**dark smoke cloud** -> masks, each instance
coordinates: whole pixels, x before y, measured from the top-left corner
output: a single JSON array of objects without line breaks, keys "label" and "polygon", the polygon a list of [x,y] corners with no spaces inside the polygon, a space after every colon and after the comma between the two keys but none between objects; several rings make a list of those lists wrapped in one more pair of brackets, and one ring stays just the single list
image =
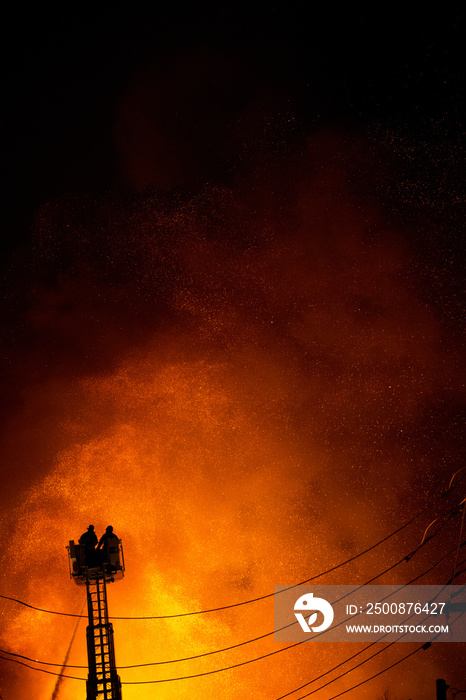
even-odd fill
[{"label": "dark smoke cloud", "polygon": [[204,48],[190,49],[184,48],[163,54],[162,58],[144,65],[127,85],[120,98],[113,132],[123,181],[131,188],[165,190],[198,188],[208,181],[218,184],[230,179],[238,169],[242,170],[261,155],[271,157],[271,148],[279,149],[291,135],[294,116],[290,101],[271,77],[271,68],[260,64],[257,54],[245,50],[241,60],[236,56],[234,61],[227,53]]},{"label": "dark smoke cloud", "polygon": [[[36,214],[32,245],[17,255],[9,280],[16,284],[4,313],[5,386],[16,390],[5,406],[2,457],[7,507],[1,526],[9,541],[2,554],[2,588],[47,607],[78,608],[78,593],[66,586],[66,561],[56,552],[92,520],[102,529],[110,518],[127,545],[128,575],[113,596],[115,608],[132,615],[154,610],[192,609],[265,592],[275,583],[293,582],[353,554],[387,532],[446,486],[452,473],[460,466],[461,353],[454,330],[429,300],[415,242],[364,189],[362,173],[371,157],[361,138],[328,130],[303,140],[289,137],[292,112],[278,109],[275,96],[244,86],[243,74],[232,73],[200,56],[175,68],[146,68],[125,91],[115,122],[115,138],[122,166],[122,189],[102,197],[71,195],[45,203]],[[123,657],[153,658],[161,643],[176,656],[195,637],[203,650],[217,646],[219,636],[252,631],[238,613],[223,622],[190,624],[189,635],[177,628],[119,636]],[[38,636],[52,639],[46,652],[60,659],[70,636],[58,620],[40,620],[8,609],[2,643],[36,655]],[[298,655],[278,678],[260,680],[263,698],[291,688],[303,662]],[[393,550],[352,571],[358,582],[412,542],[397,542]],[[432,665],[422,660],[408,690],[413,694],[421,676],[433,678],[445,668],[439,651]],[[233,689],[212,683],[212,693],[248,691],[258,679],[247,669]],[[38,579],[29,567],[39,548],[44,574]],[[147,558],[147,536],[156,539],[155,564]],[[29,698],[37,680],[32,674],[24,695]]]}]

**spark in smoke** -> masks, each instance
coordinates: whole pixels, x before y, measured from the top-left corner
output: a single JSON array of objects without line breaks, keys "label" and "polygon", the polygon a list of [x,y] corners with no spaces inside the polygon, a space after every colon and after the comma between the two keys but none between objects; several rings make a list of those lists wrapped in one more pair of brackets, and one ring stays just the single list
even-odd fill
[{"label": "spark in smoke", "polygon": [[[443,481],[430,450],[434,423],[428,416],[452,389],[457,370],[455,354],[434,312],[419,296],[406,242],[376,213],[357,206],[341,172],[342,141],[314,140],[296,168],[251,175],[230,189],[217,187],[191,197],[142,196],[129,202],[74,200],[49,204],[38,216],[34,289],[27,312],[29,334],[21,343],[22,398],[7,426],[12,436],[5,452],[25,483],[12,476],[17,505],[1,524],[11,534],[2,554],[2,591],[13,578],[20,596],[46,608],[74,610],[81,604],[80,592],[65,580],[65,543],[91,521],[102,531],[110,521],[124,541],[128,576],[111,591],[111,611],[122,616],[187,612],[260,595],[277,583],[298,581],[370,544],[403,516],[408,499],[414,508]],[[269,631],[268,606],[252,616],[233,609],[222,617],[183,618],[171,621],[119,623],[116,633],[117,660],[123,665],[203,653]],[[204,697],[208,693],[231,698],[250,693],[268,699],[297,685],[310,661],[302,649],[271,673],[251,663],[231,675],[206,676],[203,680],[158,686],[160,697]],[[60,618],[9,608],[3,634],[11,646],[32,653],[40,639],[49,658],[58,658],[71,633]],[[378,570],[390,551],[352,571],[355,580]],[[41,684],[43,694],[52,686],[32,674],[20,682],[26,698]],[[210,659],[184,664],[180,676],[212,669]],[[153,697],[153,686],[127,686],[124,697]],[[331,649],[314,652],[319,665],[335,663]],[[122,673],[122,680],[147,679],[146,669]],[[218,666],[245,659],[241,649],[217,662]],[[76,696],[72,681],[60,687],[63,700]],[[86,652],[79,641],[70,654],[83,663]],[[174,670],[152,668],[150,677],[170,677]],[[15,463],[10,447],[24,443]],[[265,641],[250,656],[271,648]],[[417,664],[424,672],[430,662],[422,658]],[[41,570],[40,578],[31,572],[32,562]]]}]

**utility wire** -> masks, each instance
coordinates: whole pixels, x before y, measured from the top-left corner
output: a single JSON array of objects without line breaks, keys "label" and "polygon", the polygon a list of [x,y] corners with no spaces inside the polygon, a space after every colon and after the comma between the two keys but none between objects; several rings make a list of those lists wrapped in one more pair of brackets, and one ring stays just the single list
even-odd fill
[{"label": "utility wire", "polygon": [[[283,589],[279,593],[287,591],[309,583],[319,578],[331,573],[347,564],[352,562],[378,547],[406,528],[445,496],[452,488],[450,485],[449,488],[443,493],[432,503],[420,511],[408,521],[371,546],[342,562],[312,577]],[[154,619],[166,619],[182,617],[221,611],[260,601],[278,595],[274,592],[252,599],[232,604],[210,609],[176,614],[157,616],[131,617],[112,617],[112,619],[131,619],[135,620],[139,619],[143,620]]]},{"label": "utility wire", "polygon": [[[241,642],[234,645],[189,657],[148,663],[125,666],[119,666],[120,669],[126,669],[157,665],[162,665],[179,662],[195,660],[195,659],[223,652],[229,651],[266,638],[275,634],[278,630],[274,630],[258,637]],[[404,562],[406,562],[419,551],[419,549],[436,536],[440,531],[445,523],[438,528],[438,530],[428,538],[424,539],[422,543],[415,549],[407,555],[403,557],[360,586],[369,585],[382,576],[388,573]],[[455,550],[451,550],[446,556],[448,556]],[[293,622],[291,626],[299,623]],[[441,559],[438,563],[433,566],[435,566],[443,560]],[[421,576],[425,575],[426,571]]]},{"label": "utility wire", "polygon": [[[361,686],[370,681],[394,667],[400,663],[401,663],[422,649],[424,649],[426,645],[424,644],[397,661],[378,672],[366,679],[348,689],[337,694],[327,700],[334,700],[339,697],[346,694],[351,691]],[[313,691],[301,696],[296,700],[302,700],[308,697],[312,694],[318,691]],[[383,651],[389,647],[385,647],[382,651]],[[348,673],[352,671],[355,669],[351,669]],[[373,658],[374,654],[373,656],[368,658]],[[320,690],[320,688],[316,690]]]},{"label": "utility wire", "polygon": [[[277,650],[233,665],[191,675],[165,679],[159,679],[147,681],[122,681],[122,684],[152,684],[190,679],[210,675],[243,666],[278,654],[305,643],[312,640],[305,639]],[[415,577],[404,586],[410,585],[431,571],[451,555],[456,549],[452,549],[434,564],[422,573]],[[370,583],[381,575],[387,572],[383,572],[367,583]],[[396,566],[396,564],[390,567],[387,571]],[[119,667],[121,670],[125,667]]]},{"label": "utility wire", "polygon": [[[200,654],[182,658],[124,666],[119,666],[120,669],[124,669],[139,668],[147,666],[163,665],[173,663],[189,661],[232,650],[274,635],[277,630],[273,630],[257,637],[223,648]],[[429,537],[423,539],[420,545],[406,556],[404,556],[371,579],[361,585],[368,585],[395,568],[405,561],[409,561],[417,552],[422,547],[428,542],[437,536],[441,529],[451,516],[449,516],[436,532]],[[1,649],[0,648],[0,653],[9,654],[13,656],[45,665],[56,666],[62,666],[63,664],[42,661]],[[66,668],[87,668],[87,666],[71,665],[66,664]],[[293,622],[290,626],[297,624]]]},{"label": "utility wire", "polygon": [[31,666],[17,659],[13,659],[5,657],[0,654],[0,658],[12,662],[17,663],[30,669],[43,672],[51,675],[58,676],[65,678],[83,681],[85,681],[88,679],[83,678],[66,675],[62,674],[58,672],[51,671],[44,669]]},{"label": "utility wire", "polygon": [[[420,511],[408,521],[372,545],[340,563],[307,579],[283,589],[279,592],[281,593],[311,582],[328,574],[354,561],[373,550],[406,528],[443,498],[454,488],[450,485],[447,490],[440,495],[437,499]],[[248,600],[235,603],[214,608],[175,614],[152,616],[112,616],[108,619],[119,620],[136,620],[169,619],[221,611],[257,602],[278,595],[274,592]],[[12,601],[39,612],[71,617],[87,617],[82,615],[40,608],[16,598],[7,596],[0,594],[0,598]]]},{"label": "utility wire", "polygon": [[[274,630],[263,635],[223,648],[200,654],[182,658],[124,666],[119,666],[120,669],[124,669],[139,668],[149,666],[161,665],[189,661],[232,650],[274,635],[278,630]],[[420,545],[409,553],[360,586],[369,585],[382,576],[394,569],[402,563],[408,561],[425,545],[431,540],[435,538],[452,516],[453,510],[445,520],[432,535],[428,537],[424,537]],[[41,661],[34,659],[2,649],[0,649],[0,653],[3,653],[37,663],[53,666],[61,666],[65,667],[63,664]],[[429,569],[421,574],[405,585],[409,585],[430,571],[456,550],[456,548],[451,550],[443,557],[439,560]],[[71,665],[67,664],[65,668],[87,668],[87,666]],[[297,645],[294,644],[277,651],[284,651]],[[287,626],[292,626],[298,623],[294,622]],[[460,565],[464,564],[463,560]],[[257,659],[265,657],[258,657]]]},{"label": "utility wire", "polygon": [[[304,684],[299,687],[292,690],[276,699],[274,700],[282,700],[300,690],[324,677],[346,663],[347,663],[366,651],[371,647],[376,644],[380,642],[389,633],[387,633],[377,640],[371,643],[367,646],[353,655],[319,676]],[[401,638],[408,633],[404,633],[399,639],[395,641],[390,643],[385,647],[381,650],[373,654],[352,668],[316,689],[308,693],[297,700],[301,700],[315,693],[351,672],[370,660],[387,649],[394,644],[398,642]],[[355,686],[344,692],[348,692],[358,686]],[[426,643],[420,648],[427,648]],[[423,622],[428,619],[428,616],[421,621]],[[370,678],[363,682],[366,682],[372,678]],[[455,550],[451,550],[450,554]],[[460,617],[465,613],[461,613]],[[425,574],[422,574],[419,578]],[[406,621],[410,619],[408,617]],[[430,647],[430,642],[428,644]],[[409,582],[413,583],[414,581]],[[409,616],[413,617],[414,615]],[[436,637],[432,638],[435,639]]]},{"label": "utility wire", "polygon": [[[205,672],[175,678],[151,680],[147,681],[122,681],[122,685],[145,684],[152,684],[182,680],[185,680],[215,674],[227,670],[231,670],[254,662],[262,659],[267,658],[300,645],[310,640],[306,639],[288,646],[261,656],[226,667]],[[18,659],[21,658],[37,663],[43,663],[27,657],[16,654],[10,654],[20,658],[17,659],[8,658],[0,654],[0,658],[20,664],[30,669],[44,672],[53,675],[76,680],[87,680],[82,678],[63,674],[31,666]],[[449,556],[452,552],[456,551],[456,548],[451,550],[428,569],[410,581],[407,585],[409,585],[431,571]],[[318,678],[331,672],[340,666],[349,661],[357,655],[357,654],[334,667]],[[396,563],[383,572],[369,581],[369,583],[393,568],[401,562]],[[288,695],[298,691],[301,687],[289,692]],[[381,672],[363,682],[364,683],[382,673]],[[9,654],[11,652],[5,652],[4,650],[0,650],[0,652]],[[70,668],[86,668],[84,667],[78,667],[70,666]],[[301,698],[303,698],[313,693],[309,693]],[[132,667],[120,667],[120,669]],[[363,683],[353,686],[357,687]],[[317,678],[308,683],[314,682]],[[347,692],[348,692],[354,688],[350,688]],[[56,666],[61,664],[52,664]],[[369,657],[368,661],[373,657]],[[388,670],[391,666],[384,670]],[[351,668],[347,673],[351,672]],[[404,558],[400,561],[406,560]],[[364,649],[367,650],[368,646]],[[298,700],[302,700],[300,697]],[[332,698],[328,700],[334,700]]]},{"label": "utility wire", "polygon": [[[139,683],[155,683],[173,680],[178,680],[212,674],[225,670],[227,670],[251,663],[257,660],[263,659],[304,643],[300,642],[270,653],[229,667],[228,667],[190,676],[177,678],[152,681],[126,682],[130,684]],[[428,506],[420,512],[409,521],[374,545],[344,562],[302,583],[303,584],[320,577],[359,557],[378,546],[398,532],[402,530],[409,525],[415,520],[431,506]],[[155,663],[137,665],[124,667],[119,668],[132,668],[149,665],[157,665],[165,663],[174,663],[172,662],[191,660],[197,658],[214,654],[240,647],[248,643],[262,639],[274,633],[272,632],[254,639],[231,646],[224,649],[209,652],[191,657],[187,657],[184,659],[179,659],[162,662],[153,662]],[[6,653],[19,658],[16,659],[8,658],[4,656],[0,656],[2,659],[15,662],[32,669],[55,675],[78,680],[86,680],[81,678],[62,674],[58,674],[54,672],[39,668],[30,666],[19,660],[21,658],[32,661],[36,663],[41,663],[49,665],[62,665],[60,664],[52,664],[48,662],[42,662],[36,661],[27,657],[1,650],[0,652]],[[421,545],[408,555],[400,560],[400,561],[389,567],[383,572],[379,574],[368,582],[369,583],[374,580],[383,575],[398,565],[403,561],[407,561],[418,551],[421,546],[434,537],[435,537],[449,519],[449,517],[438,529],[435,534],[427,538],[423,538]],[[451,550],[435,564],[422,574],[415,578],[410,583],[420,578],[433,569],[455,550]],[[13,600],[34,609],[52,613],[54,612],[37,608],[17,599],[7,597],[0,594],[0,597],[7,600]],[[270,594],[257,599],[219,608],[223,609],[226,607],[235,607],[239,605],[270,597]],[[66,613],[53,613],[75,617],[84,617],[86,616]],[[67,668],[87,668],[82,666],[77,666],[67,665]],[[437,499],[438,500],[446,495],[452,486],[450,486],[448,490]],[[452,575],[452,580],[463,571],[461,571]],[[459,552],[459,547],[465,544],[459,542],[456,551]],[[295,584],[294,586],[290,586],[287,590],[294,588],[302,584]],[[141,619],[139,618],[113,618],[116,619]],[[348,660],[341,662],[345,664]],[[171,617],[178,617],[178,615],[174,616],[168,616]],[[192,614],[200,614],[198,613],[190,613]],[[208,612],[206,611],[198,611],[201,612]],[[186,613],[181,616],[188,614]]]},{"label": "utility wire", "polygon": [[[43,665],[54,666],[61,666],[62,673],[56,675],[63,678],[68,677],[63,674],[64,670],[68,668],[87,669],[89,666],[67,664],[72,645],[74,641],[80,621],[80,619],[78,619],[75,626],[68,649],[66,653],[65,660],[61,663],[57,663],[42,661],[19,654],[0,649],[0,654],[8,654],[8,655]],[[85,605],[85,600],[81,610],[82,611]],[[7,659],[11,661],[15,661],[15,659]],[[27,666],[31,669],[33,667]],[[41,668],[36,670],[42,670]]]},{"label": "utility wire", "polygon": [[[66,666],[62,663],[57,663],[42,661],[35,659],[3,649],[0,649],[0,654],[5,654],[32,662],[44,665],[56,667],[61,667],[69,669],[86,669],[89,667],[86,665],[76,665],[66,664]],[[16,659],[7,659],[13,661]]]},{"label": "utility wire", "polygon": [[[298,691],[303,689],[309,685],[321,679],[347,663],[348,663],[358,656],[362,654],[374,645],[379,643],[379,640],[371,642],[371,643],[351,656],[345,659],[341,662],[310,681],[309,681],[297,688],[296,688],[277,698],[274,700],[282,700],[288,697]],[[325,685],[319,688],[325,687]]]},{"label": "utility wire", "polygon": [[[346,663],[347,663],[366,651],[373,646],[383,641],[384,637],[386,637],[391,633],[387,632],[381,637],[353,655],[324,673],[299,687],[275,699],[276,700],[281,700],[295,693],[322,678]],[[385,651],[406,636],[409,632],[405,632],[397,639],[389,643],[384,647],[376,652],[345,672],[301,697],[304,698],[319,691],[360,667],[369,661]],[[403,621],[404,624],[414,617],[415,617],[415,612]],[[429,619],[428,615],[418,623],[421,624]],[[461,613],[460,617],[465,613]],[[428,642],[429,647],[431,642]],[[427,645],[424,642],[424,647]]]},{"label": "utility wire", "polygon": [[[374,674],[370,677],[366,679],[346,690],[331,697],[327,700],[334,700],[339,697],[346,694],[351,691],[363,685],[398,665],[412,656],[421,650],[425,650],[430,647],[427,647],[425,643],[402,658],[388,666],[384,669]],[[296,700],[302,700],[309,695],[306,695]]]}]

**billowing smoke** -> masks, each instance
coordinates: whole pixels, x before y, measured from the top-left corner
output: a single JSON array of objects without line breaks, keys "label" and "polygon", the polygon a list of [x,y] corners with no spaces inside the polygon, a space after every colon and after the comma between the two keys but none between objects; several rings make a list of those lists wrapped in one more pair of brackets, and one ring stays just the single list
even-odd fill
[{"label": "billowing smoke", "polygon": [[[460,398],[459,351],[433,305],[427,304],[409,240],[374,203],[361,198],[348,180],[367,155],[360,144],[326,132],[310,138],[299,154],[285,156],[269,147],[269,160],[255,150],[244,169],[236,144],[228,184],[206,174],[201,188],[192,180],[174,195],[183,161],[172,153],[161,157],[163,172],[154,165],[159,148],[169,146],[151,125],[152,105],[135,111],[150,132],[117,128],[117,139],[126,156],[126,175],[139,191],[97,198],[72,196],[48,203],[37,214],[33,244],[21,258],[23,288],[8,297],[20,323],[10,321],[6,349],[10,385],[17,387],[4,422],[2,458],[7,508],[2,515],[1,592],[48,610],[80,613],[84,592],[68,579],[66,545],[93,523],[100,534],[110,523],[123,541],[127,571],[123,581],[109,588],[110,614],[119,617],[168,615],[228,605],[271,593],[274,585],[298,583],[348,558],[385,536],[436,497],[459,467],[452,415]],[[194,656],[267,634],[272,626],[271,600],[220,612],[165,620],[115,620],[115,644],[124,698],[279,697],[332,667],[355,650],[326,645],[295,649],[220,673],[155,685],[134,685],[130,682],[192,675],[235,664],[278,649],[270,638],[224,653],[176,664],[129,669],[123,666]],[[58,665],[41,667],[59,672],[76,620],[33,610],[2,599],[1,649]],[[320,582],[363,583],[412,550],[437,512],[430,512],[417,530],[411,530]],[[397,691],[431,696],[435,678],[455,671],[455,649],[414,656]],[[57,678],[2,660],[0,682],[4,698],[49,698]],[[455,545],[459,527],[456,519],[431,549],[394,570],[380,582],[408,581]],[[325,698],[367,678],[403,654],[391,650],[316,696]],[[384,676],[346,696],[373,698],[393,682],[396,676]],[[84,622],[67,663],[86,667]],[[84,682],[64,679],[60,700],[84,695]],[[452,558],[431,574],[431,581],[445,582],[451,572]],[[225,146],[229,138],[207,129],[206,136]],[[236,114],[237,143],[248,143]],[[68,668],[67,675],[86,678],[86,668]],[[149,169],[141,161],[147,143]],[[195,134],[187,134],[186,143],[197,143]],[[248,141],[257,143],[256,124]],[[175,140],[179,155],[186,142]]]}]

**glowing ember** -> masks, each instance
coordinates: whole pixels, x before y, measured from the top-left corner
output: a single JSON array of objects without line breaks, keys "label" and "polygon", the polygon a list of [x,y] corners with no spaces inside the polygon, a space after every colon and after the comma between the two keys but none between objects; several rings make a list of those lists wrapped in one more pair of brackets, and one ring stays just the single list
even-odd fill
[{"label": "glowing ember", "polygon": [[[74,225],[72,209],[43,212],[41,255],[55,273],[45,231],[59,235],[60,220],[71,220],[70,234],[58,242],[78,254],[51,284],[37,287],[29,317],[36,337],[38,369],[27,363],[22,401],[10,420],[15,432],[6,455],[18,472],[36,475],[32,485],[14,479],[17,507],[3,518],[2,592],[49,610],[80,614],[85,593],[68,579],[65,545],[93,522],[99,535],[110,522],[124,543],[127,572],[123,582],[109,586],[110,614],[119,617],[164,616],[214,608],[270,594],[274,585],[300,582],[355,554],[383,537],[447,486],[449,472],[440,475],[425,443],[426,413],[442,394],[455,365],[444,363],[445,339],[433,313],[417,299],[407,252],[399,237],[361,216],[340,188],[335,191],[333,173],[326,182],[303,179],[292,202],[283,200],[280,219],[255,215],[230,192],[219,193],[170,208],[150,199],[138,211],[116,217],[103,232]],[[221,653],[169,665],[127,667],[201,655],[271,633],[272,599],[259,602],[203,615],[157,620],[114,620],[116,654],[125,698],[280,697],[355,653],[344,646],[300,647],[220,673],[210,673],[278,650],[271,637]],[[57,665],[41,667],[58,673],[76,623],[74,619],[38,612],[3,599],[1,648]],[[416,546],[431,514],[416,528],[319,582],[365,582]],[[3,661],[1,683],[19,699],[50,696],[57,678]],[[455,543],[456,521],[437,548],[393,571],[384,581],[409,580]],[[327,697],[361,681],[403,655],[391,649],[317,695]],[[83,620],[67,663],[87,666]],[[417,677],[436,678],[432,654],[413,657]],[[84,696],[84,682],[64,678],[59,700]],[[374,684],[367,684],[346,697],[374,697]],[[196,675],[200,677],[152,685],[134,683]],[[91,370],[73,364],[75,355],[87,353]],[[87,224],[109,211],[106,204],[101,211],[83,212]],[[87,677],[86,668],[68,668],[65,675]],[[406,679],[406,692],[416,693],[418,681]],[[59,372],[46,360],[51,346]],[[449,575],[451,559],[441,575]]]},{"label": "glowing ember", "polygon": [[[445,312],[426,283],[426,257],[421,258],[413,233],[396,226],[366,185],[371,169],[384,168],[358,139],[317,128],[317,107],[307,136],[291,134],[295,118],[282,96],[244,70],[198,55],[180,62],[176,50],[171,61],[146,64],[113,104],[113,145],[121,171],[116,195],[58,196],[37,208],[32,241],[5,272],[2,353],[8,371],[4,373],[0,453],[4,504],[0,524],[0,692],[4,700],[74,700],[85,695],[87,668],[85,625],[84,589],[69,580],[66,545],[93,523],[99,536],[110,523],[124,543],[125,579],[108,587],[110,615],[114,617],[116,658],[125,700],[300,699],[314,693],[319,700],[341,697],[374,700],[388,688],[404,698],[432,697],[436,677],[464,689],[463,645],[435,645],[394,666],[416,647],[406,644],[383,649],[344,644],[299,645],[288,649],[273,642],[273,586],[299,583],[325,572],[318,583],[446,583],[454,570],[464,572],[459,505],[465,491],[459,474],[452,491],[429,508],[447,488],[453,472],[461,470],[458,407],[464,398],[461,355],[450,310]],[[422,515],[392,537],[387,536],[425,508]],[[404,183],[404,199],[413,195],[409,183]],[[42,74],[33,87],[42,93]],[[428,525],[426,544],[417,550]]]}]

